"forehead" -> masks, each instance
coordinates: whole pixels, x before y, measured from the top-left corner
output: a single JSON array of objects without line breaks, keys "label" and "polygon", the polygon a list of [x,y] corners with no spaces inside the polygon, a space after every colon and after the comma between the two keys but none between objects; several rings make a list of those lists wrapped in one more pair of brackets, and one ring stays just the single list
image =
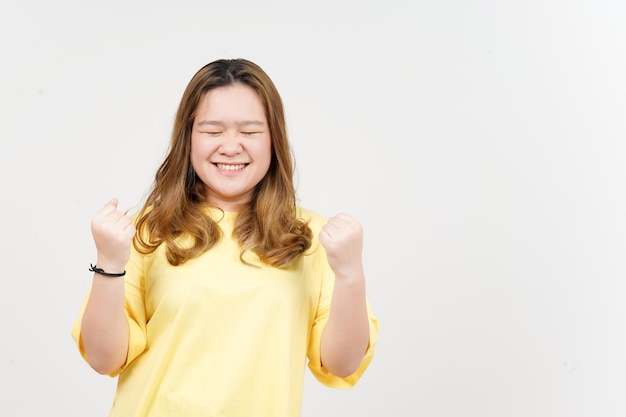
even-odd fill
[{"label": "forehead", "polygon": [[218,120],[223,119],[244,119],[251,120],[255,119],[265,122],[265,109],[261,99],[256,90],[245,84],[239,83],[215,88],[208,91],[203,95],[196,109],[196,119],[206,119],[206,118]]}]

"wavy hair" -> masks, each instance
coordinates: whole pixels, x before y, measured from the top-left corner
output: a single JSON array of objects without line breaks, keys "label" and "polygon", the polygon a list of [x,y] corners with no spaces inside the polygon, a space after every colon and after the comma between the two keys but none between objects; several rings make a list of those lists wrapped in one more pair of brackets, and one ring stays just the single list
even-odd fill
[{"label": "wavy hair", "polygon": [[[192,128],[198,105],[205,94],[212,89],[239,83],[252,87],[258,94],[263,104],[271,135],[272,155],[268,172],[255,188],[252,201],[238,213],[232,235],[239,243],[241,261],[247,263],[243,256],[247,250],[257,254],[262,263],[281,268],[288,266],[311,246],[312,234],[307,222],[297,218],[295,191],[293,183],[294,162],[287,135],[282,100],[272,80],[257,64],[244,59],[221,59],[210,63],[200,69],[191,79],[184,92],[177,112],[168,153],[156,172],[155,179],[144,205],[137,215],[137,232],[133,243],[135,248],[143,254],[153,253],[163,243],[166,248],[166,256],[169,263],[176,266],[209,250],[223,237],[218,224],[206,214],[206,185],[198,178],[190,160]],[[182,244],[179,238],[184,235],[191,237],[191,243]]]}]

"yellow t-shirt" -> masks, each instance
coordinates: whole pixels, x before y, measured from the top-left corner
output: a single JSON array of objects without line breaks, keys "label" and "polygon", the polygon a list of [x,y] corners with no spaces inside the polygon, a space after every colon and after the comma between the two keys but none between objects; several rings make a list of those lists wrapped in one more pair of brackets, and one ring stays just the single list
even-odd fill
[{"label": "yellow t-shirt", "polygon": [[[334,277],[317,237],[326,220],[318,214],[298,208],[298,217],[308,220],[314,235],[312,248],[288,269],[278,269],[261,264],[253,253],[245,256],[262,267],[256,268],[243,264],[239,258],[239,246],[231,237],[236,213],[227,213],[219,223],[223,233],[223,240],[208,252],[177,267],[167,263],[163,246],[147,256],[133,250],[126,268],[125,285],[126,311],[130,329],[130,342],[127,363],[110,376],[119,376],[115,398],[109,417],[300,417],[305,364],[322,384],[337,388],[350,388],[359,380],[372,359],[378,334],[378,323],[370,309],[370,345],[359,369],[350,377],[340,378],[323,369],[320,360],[320,338],[329,313]],[[80,334],[81,313],[71,331],[81,353],[85,357]],[[221,216],[221,212],[211,211],[212,215]]]}]

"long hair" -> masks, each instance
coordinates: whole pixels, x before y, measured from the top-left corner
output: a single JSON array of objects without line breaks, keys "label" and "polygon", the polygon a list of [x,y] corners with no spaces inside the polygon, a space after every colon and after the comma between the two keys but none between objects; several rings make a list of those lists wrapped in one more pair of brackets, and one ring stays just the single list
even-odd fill
[{"label": "long hair", "polygon": [[[272,80],[259,66],[245,59],[222,59],[207,64],[192,77],[183,95],[177,112],[168,153],[158,169],[150,192],[137,217],[137,232],[134,241],[135,248],[140,252],[146,254],[152,253],[162,244],[166,246],[166,256],[169,263],[176,266],[209,250],[222,238],[221,229],[206,213],[206,185],[200,180],[192,166],[190,158],[192,129],[198,105],[203,97],[209,90],[238,83],[252,87],[258,94],[264,107],[271,137],[272,155],[268,172],[255,188],[252,201],[238,213],[232,236],[238,241],[240,248],[240,259],[245,263],[243,256],[247,250],[257,254],[263,263],[280,268],[288,266],[311,246],[312,233],[307,223],[296,217],[296,201],[293,181],[294,163],[287,135],[282,100]],[[183,245],[178,238],[184,235],[192,239]]]}]

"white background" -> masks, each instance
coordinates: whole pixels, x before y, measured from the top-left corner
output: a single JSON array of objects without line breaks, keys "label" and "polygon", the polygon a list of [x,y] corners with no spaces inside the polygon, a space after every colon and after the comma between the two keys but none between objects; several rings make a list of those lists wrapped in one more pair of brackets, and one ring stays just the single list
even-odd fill
[{"label": "white background", "polygon": [[626,416],[626,258],[626,196],[626,3],[617,0],[433,1],[320,1],[311,3],[175,1],[2,1],[0,8],[0,162],[2,225],[0,244],[0,417],[107,416],[116,380],[96,374],[81,360],[69,332],[90,282],[89,264],[96,256],[89,228],[90,217],[111,197],[118,196],[124,209],[140,204],[166,151],[174,115],[183,89],[196,70],[213,59],[243,57],[259,63],[275,81],[283,97],[299,175],[298,196],[302,205],[328,216],[346,210],[364,224],[368,293],[381,325],[378,354],[355,389],[336,391],[323,387],[307,375],[302,416],[418,417]]}]

